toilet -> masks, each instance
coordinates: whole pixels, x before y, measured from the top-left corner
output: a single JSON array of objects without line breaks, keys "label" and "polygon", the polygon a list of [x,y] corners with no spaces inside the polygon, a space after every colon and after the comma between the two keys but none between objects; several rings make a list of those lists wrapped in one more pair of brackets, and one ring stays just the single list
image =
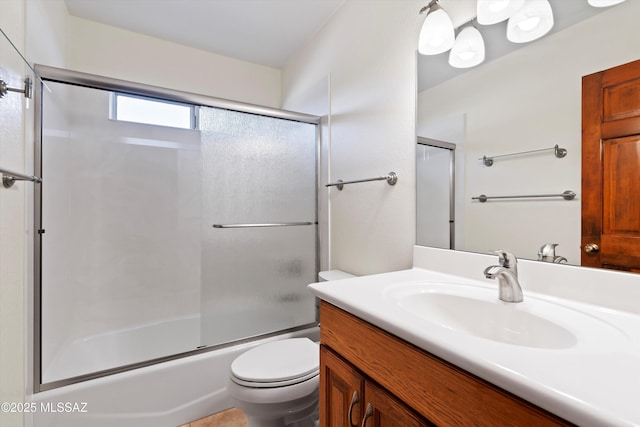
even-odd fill
[{"label": "toilet", "polygon": [[290,338],[259,345],[237,357],[232,363],[228,391],[236,407],[240,408],[248,418],[249,427],[314,427],[318,419],[319,385],[319,345],[307,338]]},{"label": "toilet", "polygon": [[[319,410],[319,344],[307,338],[290,338],[259,345],[240,355],[232,362],[228,390],[230,396],[236,407],[242,410],[248,418],[249,427],[317,427]],[[337,270],[319,272],[319,281],[348,279],[356,276]]]}]

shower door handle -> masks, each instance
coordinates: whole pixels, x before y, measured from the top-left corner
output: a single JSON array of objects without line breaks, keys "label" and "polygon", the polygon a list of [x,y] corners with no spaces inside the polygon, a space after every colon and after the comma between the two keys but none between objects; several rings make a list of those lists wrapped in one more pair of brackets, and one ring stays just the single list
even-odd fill
[{"label": "shower door handle", "polygon": [[284,223],[259,223],[249,224],[245,223],[235,224],[213,224],[213,228],[248,228],[271,227],[275,227],[298,226],[303,226],[314,225],[314,222],[288,222]]}]

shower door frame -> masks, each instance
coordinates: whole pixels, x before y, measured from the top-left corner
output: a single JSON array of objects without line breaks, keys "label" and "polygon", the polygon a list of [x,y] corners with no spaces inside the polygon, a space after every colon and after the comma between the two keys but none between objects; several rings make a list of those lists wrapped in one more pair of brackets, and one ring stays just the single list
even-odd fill
[{"label": "shower door frame", "polygon": [[[192,93],[58,68],[36,64],[35,69],[41,79],[34,92],[35,115],[34,150],[34,168],[36,176],[42,176],[42,124],[43,92],[47,81],[141,96],[182,103],[228,110],[280,119],[312,124],[316,124],[315,197],[315,267],[316,275],[319,270],[320,260],[318,208],[319,204],[319,173],[320,165],[321,117]],[[318,325],[318,317],[316,312],[316,322],[287,329],[236,340],[226,343],[199,348],[171,355],[54,381],[42,384],[41,355],[41,299],[42,273],[41,269],[42,255],[42,236],[45,232],[42,226],[41,186],[35,186],[34,193],[34,256],[33,273],[33,391],[36,393],[60,387],[185,357],[253,341],[258,339],[306,329]]]}]

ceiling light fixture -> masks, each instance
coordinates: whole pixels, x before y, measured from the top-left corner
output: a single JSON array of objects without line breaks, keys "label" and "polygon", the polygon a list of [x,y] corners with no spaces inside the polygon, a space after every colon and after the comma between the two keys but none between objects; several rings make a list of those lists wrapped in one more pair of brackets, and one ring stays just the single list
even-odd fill
[{"label": "ceiling light fixture", "polygon": [[468,68],[476,66],[483,62],[485,58],[485,48],[484,41],[480,32],[470,22],[462,26],[462,27],[450,52],[449,59],[449,63],[452,67],[459,68]]},{"label": "ceiling light fixture", "polygon": [[427,15],[421,29],[419,39],[418,52],[424,55],[433,55],[442,53],[452,48],[455,40],[455,32],[453,24],[447,13],[437,4],[437,0],[432,0],[429,5],[420,10],[421,14],[427,11]]},{"label": "ceiling light fixture", "polygon": [[507,39],[512,42],[517,43],[524,43],[532,41],[541,37],[550,31],[554,23],[552,10],[548,0],[526,0],[521,9],[509,18],[507,26]]},{"label": "ceiling light fixture", "polygon": [[492,25],[503,21],[509,18],[524,5],[524,0],[477,0],[477,23],[484,25]]},{"label": "ceiling light fixture", "polygon": [[623,2],[626,0],[588,0],[588,4],[594,7],[607,7],[615,5]]}]

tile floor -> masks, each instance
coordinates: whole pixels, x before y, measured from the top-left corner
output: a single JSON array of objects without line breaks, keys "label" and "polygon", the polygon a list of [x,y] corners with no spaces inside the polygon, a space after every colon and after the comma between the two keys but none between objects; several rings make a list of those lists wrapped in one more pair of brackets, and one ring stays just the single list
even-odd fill
[{"label": "tile floor", "polygon": [[248,427],[247,419],[241,410],[234,408],[232,408],[191,422],[178,427]]}]

